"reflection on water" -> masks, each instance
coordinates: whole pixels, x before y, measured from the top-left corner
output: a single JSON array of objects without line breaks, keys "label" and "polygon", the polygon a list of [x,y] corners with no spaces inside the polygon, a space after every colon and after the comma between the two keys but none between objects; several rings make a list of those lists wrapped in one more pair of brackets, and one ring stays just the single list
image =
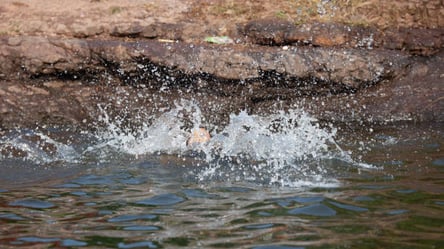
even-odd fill
[{"label": "reflection on water", "polygon": [[[269,118],[236,115],[248,129],[234,136],[234,130],[212,130],[212,136],[218,138],[219,154],[212,154],[208,161],[208,151],[151,151],[133,146],[147,144],[149,133],[137,138],[130,134],[118,133],[111,139],[79,139],[80,134],[52,131],[38,131],[51,137],[30,138],[36,131],[17,131],[2,137],[2,157],[0,164],[0,248],[7,248],[235,248],[444,248],[444,153],[444,131],[441,125],[423,127],[409,126],[387,127],[361,131],[345,127],[338,130],[319,128],[312,119],[305,125],[299,122],[297,126],[288,126],[280,132],[261,129],[270,119],[290,123],[290,117],[301,118],[300,114],[278,114]],[[273,156],[279,163],[260,164],[268,159],[256,157],[247,150],[231,155],[235,148],[229,146],[232,136],[254,146],[252,134],[261,140],[276,136],[276,140],[306,146],[300,150],[308,152],[295,157],[294,147],[289,148],[279,156]],[[314,136],[314,146],[287,138],[283,134],[296,138],[300,133]],[[271,154],[279,152],[264,145],[262,152]],[[173,134],[182,140],[183,131],[175,130]],[[33,152],[33,160],[20,154]],[[135,153],[127,153],[130,147],[140,149]],[[280,177],[286,181],[273,181],[271,177]],[[294,180],[297,184],[279,184]],[[62,150],[54,150],[60,145]],[[29,146],[39,147],[33,150]]]}]

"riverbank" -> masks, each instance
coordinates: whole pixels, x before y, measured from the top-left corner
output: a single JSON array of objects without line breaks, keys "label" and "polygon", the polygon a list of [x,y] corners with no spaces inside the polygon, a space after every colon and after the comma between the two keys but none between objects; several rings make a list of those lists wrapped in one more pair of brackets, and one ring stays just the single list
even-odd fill
[{"label": "riverbank", "polygon": [[[97,118],[105,106],[110,116],[123,117],[130,122],[137,122],[172,107],[179,99],[193,99],[201,108],[207,122],[226,124],[229,114],[245,109],[252,113],[269,113],[277,109],[302,108],[321,120],[336,122],[376,122],[380,123],[404,121],[444,122],[444,66],[442,9],[437,1],[407,1],[390,5],[378,15],[369,10],[388,4],[383,2],[338,1],[337,6],[327,1],[298,5],[289,1],[282,1],[272,5],[264,1],[236,3],[229,1],[113,1],[18,1],[7,1],[0,4],[0,18],[5,21],[0,24],[0,127],[4,128],[55,125],[91,126],[97,124]],[[221,44],[210,43],[222,37]]]}]

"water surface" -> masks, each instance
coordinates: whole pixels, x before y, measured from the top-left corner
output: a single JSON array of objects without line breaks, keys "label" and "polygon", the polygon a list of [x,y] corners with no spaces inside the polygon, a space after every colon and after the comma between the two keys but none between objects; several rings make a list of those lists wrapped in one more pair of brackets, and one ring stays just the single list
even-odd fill
[{"label": "water surface", "polygon": [[300,112],[284,113],[263,117],[242,113],[234,115],[227,127],[212,130],[212,142],[205,147],[189,149],[186,145],[186,135],[198,122],[186,129],[175,117],[179,116],[177,112],[159,118],[170,128],[153,123],[139,129],[136,135],[111,125],[102,131],[93,133],[52,129],[7,131],[1,140],[2,156],[0,163],[0,248],[7,248],[291,248],[444,248],[444,131],[441,125],[399,125],[380,127],[337,127],[319,124],[313,119]]}]

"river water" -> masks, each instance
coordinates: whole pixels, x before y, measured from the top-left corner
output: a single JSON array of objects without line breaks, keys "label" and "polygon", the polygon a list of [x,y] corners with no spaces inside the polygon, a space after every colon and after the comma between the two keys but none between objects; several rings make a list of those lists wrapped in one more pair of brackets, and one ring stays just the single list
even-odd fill
[{"label": "river water", "polygon": [[[185,102],[137,127],[126,127],[119,122],[113,121],[104,113],[101,119],[105,126],[94,131],[82,131],[59,127],[51,127],[3,131],[0,143],[0,248],[261,248],[444,248],[444,126],[440,124],[401,124],[381,126],[357,125],[338,126],[321,123],[298,109],[262,116],[242,112],[231,115],[229,124],[223,127],[205,122],[201,116],[199,106],[190,102]],[[211,133],[212,139],[205,144],[186,145],[191,130],[204,126]]]}]

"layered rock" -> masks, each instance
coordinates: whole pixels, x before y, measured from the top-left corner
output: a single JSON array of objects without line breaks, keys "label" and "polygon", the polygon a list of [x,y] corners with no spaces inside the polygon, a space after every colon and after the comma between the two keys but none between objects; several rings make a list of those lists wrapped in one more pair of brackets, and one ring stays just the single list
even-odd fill
[{"label": "layered rock", "polygon": [[300,106],[322,119],[333,121],[389,121],[410,120],[443,121],[443,52],[429,57],[417,57],[402,51],[392,50],[345,48],[331,48],[307,46],[272,47],[256,46],[192,44],[180,42],[163,42],[152,40],[139,40],[135,41],[66,39],[24,36],[20,37],[1,37],[0,42],[2,81],[0,90],[1,100],[1,122],[3,127],[36,123],[88,123],[97,116],[99,104],[112,106],[116,115],[140,115],[141,110],[145,115],[158,113],[151,101],[163,102],[157,97],[161,96],[166,108],[179,98],[196,99],[213,119],[223,123],[229,113],[245,109],[255,112],[270,112],[277,103],[283,108]]},{"label": "layered rock", "polygon": [[[175,3],[176,1],[154,1],[149,6],[143,1],[120,3],[112,1],[77,2],[78,8],[68,2],[53,3],[44,8],[35,1],[24,3],[8,0],[0,6],[0,18],[8,17],[0,26],[0,127],[67,124],[78,126],[94,126],[105,109],[110,116],[123,118],[129,124],[143,122],[175,105],[181,99],[192,99],[201,106],[207,121],[224,125],[230,113],[245,109],[253,113],[273,112],[277,109],[302,108],[323,120],[338,122],[444,121],[444,61],[443,42],[444,34],[438,1],[411,0],[400,3],[374,2],[393,6],[400,14],[387,22],[371,15],[371,4],[351,6],[341,2],[342,9],[336,9],[329,3],[322,2],[313,21],[310,12],[293,13],[295,7],[287,2],[270,3],[263,1],[234,4],[219,0],[211,4],[199,1]],[[353,23],[355,16],[344,21],[332,12],[346,13],[350,8],[367,23]],[[210,44],[204,42],[205,37],[228,35],[230,44]],[[429,10],[422,14],[414,11]],[[305,16],[307,20],[295,20]],[[23,14],[14,16],[15,11]]]}]

